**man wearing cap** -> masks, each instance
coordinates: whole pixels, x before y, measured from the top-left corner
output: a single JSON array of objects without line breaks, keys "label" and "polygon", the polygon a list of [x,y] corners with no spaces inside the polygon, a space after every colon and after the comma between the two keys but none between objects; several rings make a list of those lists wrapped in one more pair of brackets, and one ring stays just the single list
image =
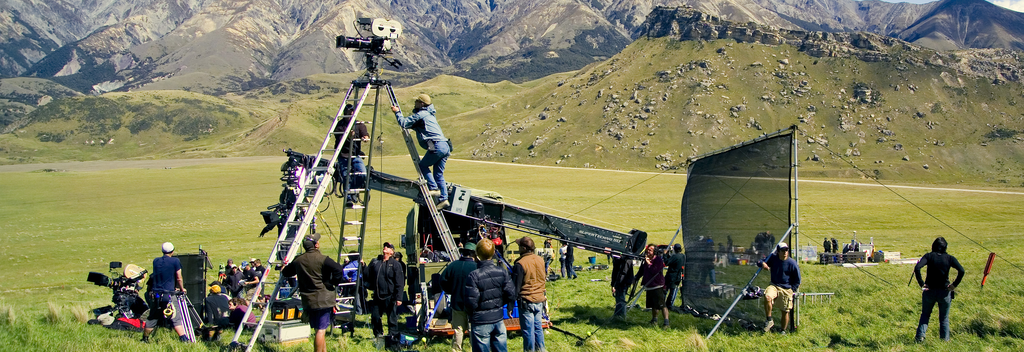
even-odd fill
[{"label": "man wearing cap", "polygon": [[165,242],[161,247],[163,255],[153,260],[153,273],[150,279],[151,286],[147,294],[150,304],[150,313],[145,326],[142,341],[149,342],[149,337],[161,320],[170,319],[174,329],[182,342],[188,342],[183,325],[183,313],[174,309],[170,317],[165,317],[164,312],[171,301],[171,297],[175,292],[176,286],[182,295],[185,291],[181,270],[181,263],[179,259],[173,256],[174,246],[169,242]]},{"label": "man wearing cap", "polygon": [[674,254],[666,260],[666,285],[668,296],[666,303],[666,308],[672,311],[674,303],[679,291],[679,287],[682,280],[683,269],[685,264],[685,256],[682,252],[682,245],[679,243],[675,243],[673,247]]},{"label": "man wearing cap", "polygon": [[525,236],[514,242],[519,246],[520,257],[514,262],[512,277],[518,297],[521,332],[524,338],[524,351],[545,351],[544,334],[542,327],[544,307],[546,300],[546,276],[543,259],[535,253],[535,244],[530,237]]},{"label": "man wearing cap", "polygon": [[286,277],[297,277],[298,287],[304,310],[304,314],[308,317],[311,328],[315,330],[314,351],[319,352],[326,351],[326,331],[332,322],[336,296],[335,289],[340,282],[343,270],[342,266],[330,258],[321,253],[319,242],[321,236],[317,232],[305,236],[302,242],[305,252],[297,256],[282,269],[281,276]]},{"label": "man wearing cap", "polygon": [[765,290],[764,299],[764,306],[767,319],[763,330],[768,333],[774,325],[772,314],[773,304],[778,297],[783,303],[782,312],[783,334],[789,329],[789,313],[793,307],[793,297],[801,282],[800,272],[796,261],[790,257],[788,244],[784,242],[778,245],[775,252],[763,261],[759,261],[756,265],[771,272],[771,285]]},{"label": "man wearing cap", "polygon": [[212,284],[209,289],[209,294],[204,301],[203,320],[206,325],[204,329],[204,339],[210,341],[214,341],[219,339],[222,328],[230,326],[230,311],[229,297],[223,293],[221,287],[216,284]]},{"label": "man wearing cap", "polygon": [[615,300],[615,304],[613,318],[625,321],[626,317],[626,293],[632,285],[634,281],[633,266],[633,261],[624,256],[619,256],[614,259],[612,265],[613,266],[610,281],[611,288]]},{"label": "man wearing cap", "polygon": [[437,196],[437,208],[445,208],[449,206],[447,190],[443,175],[447,159],[451,152],[451,146],[449,141],[444,135],[436,118],[436,111],[429,96],[421,93],[416,99],[412,115],[405,117],[398,106],[391,106],[401,127],[415,131],[420,146],[428,151],[419,162],[420,171],[427,183],[431,196]]},{"label": "man wearing cap", "polygon": [[492,259],[495,252],[495,245],[491,240],[484,238],[477,243],[476,253],[480,261],[477,269],[471,272],[468,277],[464,288],[466,296],[467,311],[471,325],[471,340],[474,352],[486,352],[490,351],[507,352],[507,339],[506,328],[503,321],[503,307],[515,300],[516,294],[514,284],[507,270],[498,267]]},{"label": "man wearing cap", "polygon": [[250,299],[255,292],[255,289],[260,281],[260,277],[255,269],[255,258],[253,258],[247,262],[243,262],[242,274],[243,274],[244,281],[243,285],[244,295],[246,299]]},{"label": "man wearing cap", "polygon": [[373,333],[375,338],[383,337],[382,313],[387,316],[388,324],[388,339],[397,340],[398,333],[398,324],[397,307],[401,304],[400,300],[405,287],[405,273],[402,264],[394,258],[395,252],[392,244],[385,242],[382,249],[382,254],[370,262],[366,267],[363,277],[365,287],[369,290],[373,290],[372,299],[369,303]]},{"label": "man wearing cap", "polygon": [[452,316],[451,323],[455,333],[452,343],[452,348],[453,352],[462,351],[462,344],[464,336],[464,332],[469,329],[469,322],[467,312],[467,307],[466,296],[464,288],[469,274],[478,267],[474,257],[475,256],[476,244],[472,243],[466,243],[463,247],[459,249],[460,259],[447,265],[440,275],[440,283],[443,290],[451,295]]}]

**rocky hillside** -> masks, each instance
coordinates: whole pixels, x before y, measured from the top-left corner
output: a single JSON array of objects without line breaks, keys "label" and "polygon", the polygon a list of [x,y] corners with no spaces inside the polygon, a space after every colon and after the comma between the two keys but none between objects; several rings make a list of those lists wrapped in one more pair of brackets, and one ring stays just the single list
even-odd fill
[{"label": "rocky hillside", "polygon": [[521,82],[557,72],[570,71],[609,58],[643,33],[648,14],[658,6],[687,6],[724,20],[740,23],[752,22],[777,28],[834,33],[860,31],[901,38],[938,48],[1020,48],[1020,14],[994,6],[982,0],[949,0],[920,5],[874,1],[834,0],[809,1],[781,0],[551,0],[523,1],[501,0],[410,1],[383,3],[368,0],[298,1],[266,0],[83,1],[65,0],[10,0],[0,6],[0,76],[25,75],[50,79],[84,93],[100,93],[110,91],[177,89],[213,94],[244,91],[314,74],[350,72],[362,70],[362,54],[333,48],[336,35],[359,36],[354,20],[360,17],[380,17],[396,19],[406,27],[395,57],[404,63],[402,71],[419,73],[424,79],[440,74],[452,74],[490,83],[506,79]]}]

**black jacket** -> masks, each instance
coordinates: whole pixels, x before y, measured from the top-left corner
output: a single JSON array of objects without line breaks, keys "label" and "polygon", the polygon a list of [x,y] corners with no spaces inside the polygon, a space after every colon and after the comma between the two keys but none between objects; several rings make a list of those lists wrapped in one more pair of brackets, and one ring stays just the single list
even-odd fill
[{"label": "black jacket", "polygon": [[632,261],[624,257],[614,258],[611,279],[611,286],[617,290],[623,290],[627,289],[632,285],[634,276],[633,273],[633,265]]},{"label": "black jacket", "polygon": [[666,284],[671,288],[677,286],[681,282],[682,278],[683,268],[685,264],[685,255],[682,253],[674,253],[668,260],[666,263],[667,272],[666,273]]},{"label": "black jacket", "polygon": [[466,311],[465,301],[466,301],[464,288],[466,284],[469,274],[477,268],[477,264],[472,257],[461,257],[459,260],[448,264],[440,275],[441,288],[451,295],[451,304],[453,309],[460,311]]},{"label": "black jacket", "polygon": [[203,319],[206,324],[214,326],[221,327],[230,325],[229,318],[231,312],[230,309],[228,296],[224,294],[209,294],[204,301],[204,314]]},{"label": "black jacket", "polygon": [[401,299],[401,294],[404,289],[406,280],[402,265],[398,260],[393,257],[384,262],[383,256],[378,256],[367,265],[363,276],[364,286],[369,290],[373,290],[373,299],[392,299],[396,300]]},{"label": "black jacket", "polygon": [[508,272],[496,266],[492,260],[480,261],[478,268],[470,273],[465,287],[467,310],[470,323],[477,324],[488,324],[495,323],[503,319],[503,306],[514,301],[516,297],[512,280]]}]

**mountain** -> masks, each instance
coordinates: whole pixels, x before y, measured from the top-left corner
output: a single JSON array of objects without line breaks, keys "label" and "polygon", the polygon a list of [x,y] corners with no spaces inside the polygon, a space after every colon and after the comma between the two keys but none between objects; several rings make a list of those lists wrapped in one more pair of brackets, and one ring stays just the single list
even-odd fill
[{"label": "mountain", "polygon": [[363,68],[363,54],[333,47],[334,36],[361,36],[354,22],[358,17],[389,18],[400,21],[405,29],[393,57],[404,64],[398,71],[419,73],[423,79],[445,73],[489,83],[507,79],[519,82],[576,69],[611,57],[640,35],[650,12],[656,8],[686,6],[722,20],[793,30],[832,32],[860,31],[903,38],[926,46],[946,48],[1020,48],[1020,14],[977,0],[950,0],[919,5],[876,1],[832,0],[542,0],[531,1],[471,0],[382,2],[363,0],[298,1],[294,0],[76,0],[11,0],[0,5],[0,75],[47,78],[81,92],[100,93],[111,91],[178,89],[219,95],[247,90],[321,73],[357,72]]},{"label": "mountain", "polygon": [[945,0],[940,2],[927,13],[906,29],[899,33],[899,38],[928,47],[945,50],[972,48],[1009,48],[1024,51],[1024,13],[1008,10],[983,0]]}]

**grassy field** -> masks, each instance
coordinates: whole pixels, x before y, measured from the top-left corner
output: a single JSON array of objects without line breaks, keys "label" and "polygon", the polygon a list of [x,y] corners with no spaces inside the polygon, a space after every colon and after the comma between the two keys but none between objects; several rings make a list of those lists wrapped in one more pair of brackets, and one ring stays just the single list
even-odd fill
[{"label": "grassy field", "polygon": [[[1019,270],[1000,259],[984,290],[978,288],[987,252],[948,227],[956,229],[1018,266],[1024,264],[1019,239],[1024,223],[1024,192],[949,189],[891,188],[914,205],[878,185],[800,179],[800,229],[802,242],[819,243],[824,236],[847,241],[854,230],[862,240],[872,236],[879,250],[902,252],[905,258],[925,254],[936,235],[948,238],[952,252],[968,270],[952,310],[953,341],[939,342],[935,319],[925,345],[912,343],[919,310],[920,290],[905,285],[913,266],[881,265],[860,270],[805,264],[803,292],[836,292],[831,303],[809,303],[803,307],[800,332],[784,336],[753,333],[727,326],[709,340],[703,339],[715,322],[673,314],[669,331],[648,327],[649,312],[631,311],[628,323],[610,323],[612,301],[607,283],[608,271],[581,272],[581,280],[552,282],[548,287],[553,308],[552,319],[559,327],[583,335],[600,327],[585,347],[574,347],[575,340],[551,330],[547,336],[548,351],[781,350],[999,351],[1024,349],[1024,322],[1019,313],[1024,306],[1024,281]],[[216,265],[230,258],[265,257],[274,240],[256,237],[263,224],[258,212],[275,203],[280,190],[279,163],[242,163],[159,169],[122,169],[92,172],[50,172],[0,173],[0,258],[6,261],[0,276],[0,346],[19,346],[18,350],[61,351],[111,350],[126,351],[220,351],[228,341],[184,346],[174,341],[171,333],[162,329],[151,346],[138,343],[139,334],[113,331],[84,324],[90,309],[109,304],[110,291],[84,281],[89,271],[105,271],[110,260],[149,266],[163,241],[172,241],[181,253],[195,252],[199,246],[208,251]],[[452,160],[446,177],[451,182],[501,193],[507,202],[621,231],[637,228],[648,231],[652,243],[667,243],[678,227],[680,202],[685,181],[684,175],[555,168]],[[382,241],[395,241],[404,230],[404,217],[412,203],[407,200],[373,193],[366,254],[372,254]],[[355,337],[329,336],[329,350],[372,351],[369,329],[360,327]],[[408,177],[414,172],[406,157],[389,157],[375,169]],[[337,239],[336,203],[322,205],[323,215]],[[447,341],[438,339],[414,348],[423,351],[449,351]],[[263,346],[268,351],[311,350],[309,343],[291,347]],[[521,350],[521,338],[510,337],[510,350]],[[337,248],[325,241],[326,253]]]}]

